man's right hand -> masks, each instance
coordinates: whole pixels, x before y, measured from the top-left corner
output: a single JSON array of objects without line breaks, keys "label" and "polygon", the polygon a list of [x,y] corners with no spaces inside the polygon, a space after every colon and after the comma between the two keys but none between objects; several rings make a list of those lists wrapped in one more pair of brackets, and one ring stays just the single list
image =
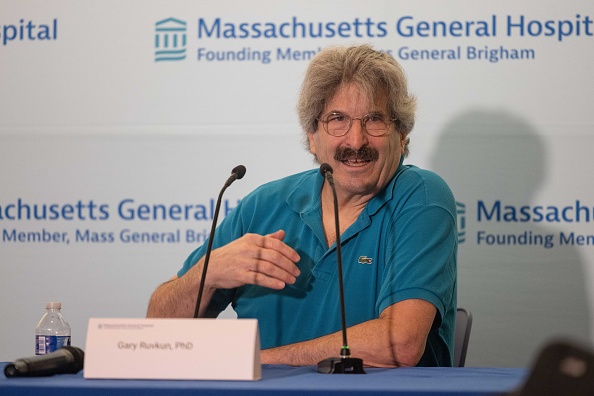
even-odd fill
[{"label": "man's right hand", "polygon": [[[282,229],[268,235],[246,234],[234,241],[211,252],[210,260],[204,287],[204,292],[200,310],[200,317],[208,305],[216,289],[230,289],[249,284],[257,285],[273,289],[282,289],[287,284],[293,284],[301,272],[296,264],[300,259],[298,253],[282,241],[286,234]],[[202,276],[204,256],[185,275],[180,278],[176,276],[158,287],[151,297],[146,317],[192,317],[194,312],[197,294]]]},{"label": "man's right hand", "polygon": [[301,272],[296,264],[300,259],[298,253],[282,241],[285,235],[284,230],[280,230],[265,236],[254,234],[246,234],[234,241],[222,247],[212,251],[205,285],[213,289],[229,289],[248,284],[257,285],[273,289],[282,289],[287,284],[293,284]]}]

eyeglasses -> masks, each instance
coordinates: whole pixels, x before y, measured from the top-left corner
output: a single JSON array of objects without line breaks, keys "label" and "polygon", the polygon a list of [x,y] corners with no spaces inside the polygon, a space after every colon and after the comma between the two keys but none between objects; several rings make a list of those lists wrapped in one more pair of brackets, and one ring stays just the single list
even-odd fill
[{"label": "eyeglasses", "polygon": [[387,119],[387,117],[381,114],[375,113],[368,114],[361,117],[351,117],[345,114],[338,112],[333,112],[316,119],[322,123],[325,131],[331,136],[340,137],[346,135],[351,128],[353,120],[360,120],[362,129],[369,135],[375,137],[379,137],[387,134],[390,130],[390,123],[396,121],[396,118]]}]

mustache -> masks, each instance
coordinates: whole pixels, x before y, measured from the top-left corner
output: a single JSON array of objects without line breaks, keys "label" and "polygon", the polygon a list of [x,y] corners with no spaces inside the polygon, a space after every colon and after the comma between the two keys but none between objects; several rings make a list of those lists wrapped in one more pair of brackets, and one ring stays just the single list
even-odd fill
[{"label": "mustache", "polygon": [[364,146],[357,150],[347,147],[338,147],[335,152],[334,159],[338,161],[356,160],[363,161],[374,161],[378,160],[379,156],[379,152],[374,148]]}]

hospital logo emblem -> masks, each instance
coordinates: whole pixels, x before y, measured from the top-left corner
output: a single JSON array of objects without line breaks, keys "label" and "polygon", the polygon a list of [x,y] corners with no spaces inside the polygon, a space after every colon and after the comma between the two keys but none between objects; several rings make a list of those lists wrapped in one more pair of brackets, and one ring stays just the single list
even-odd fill
[{"label": "hospital logo emblem", "polygon": [[465,242],[466,232],[466,204],[456,201],[457,217],[457,225],[458,239],[458,243],[462,243]]},{"label": "hospital logo emblem", "polygon": [[155,61],[178,61],[186,58],[187,46],[187,29],[186,22],[173,18],[167,18],[155,23]]}]

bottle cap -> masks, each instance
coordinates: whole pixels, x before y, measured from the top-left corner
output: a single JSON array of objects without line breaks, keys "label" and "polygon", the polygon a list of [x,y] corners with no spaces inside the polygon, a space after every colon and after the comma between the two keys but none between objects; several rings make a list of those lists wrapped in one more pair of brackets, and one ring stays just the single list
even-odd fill
[{"label": "bottle cap", "polygon": [[46,309],[61,309],[61,302],[47,302],[46,305]]}]

